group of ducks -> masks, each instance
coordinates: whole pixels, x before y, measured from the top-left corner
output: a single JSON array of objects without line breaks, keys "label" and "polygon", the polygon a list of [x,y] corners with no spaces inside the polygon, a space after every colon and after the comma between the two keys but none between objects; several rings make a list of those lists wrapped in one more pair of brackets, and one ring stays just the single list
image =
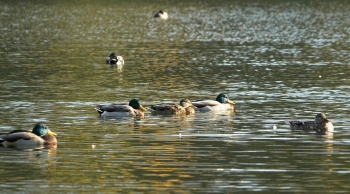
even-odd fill
[{"label": "group of ducks", "polygon": [[[148,108],[153,114],[168,115],[174,115],[183,116],[187,115],[194,114],[197,110],[202,112],[215,111],[233,111],[235,102],[232,102],[226,94],[221,93],[217,96],[216,100],[204,100],[192,102],[190,100],[186,99],[181,100],[179,104],[161,104],[153,105]],[[39,123],[34,126],[33,131],[21,130],[15,130],[8,133],[4,133],[0,134],[0,142],[7,146],[33,147],[38,146],[47,146],[51,147],[57,145],[56,133],[52,132],[46,125]],[[142,106],[137,99],[132,99],[128,105],[119,105],[115,104],[103,105],[99,105],[96,109],[99,114],[103,117],[144,117],[144,113],[147,109]]]},{"label": "group of ducks", "polygon": [[[148,108],[152,114],[169,115],[178,115],[176,116],[195,114],[195,112],[211,112],[234,111],[234,102],[230,100],[226,94],[220,93],[215,100],[204,100],[191,102],[189,99],[182,99],[179,104],[161,104],[153,105]],[[27,147],[44,146],[52,147],[57,145],[56,133],[52,132],[45,124],[37,123],[31,131],[23,130],[15,130],[8,133],[4,133],[0,134],[0,142],[7,146],[23,146]],[[103,105],[99,105],[96,109],[100,116],[113,117],[143,117],[146,110],[136,99],[132,99],[129,103],[129,105],[119,105],[115,104]],[[317,113],[314,121],[285,121],[290,126],[292,130],[315,131],[319,134],[323,134],[326,132],[333,132],[334,128],[332,123],[326,117],[324,113]]]},{"label": "group of ducks", "polygon": [[149,110],[152,114],[157,115],[174,115],[181,116],[190,115],[195,113],[195,111],[202,112],[221,112],[228,111],[233,112],[235,103],[229,99],[228,94],[220,93],[215,100],[201,100],[192,102],[187,99],[182,99],[179,104],[172,103],[168,103],[158,104],[150,106],[146,109],[145,107],[141,105],[137,99],[132,99],[128,105],[108,104],[110,105],[98,105],[96,110],[100,115],[102,117],[135,117],[144,118],[144,111]]},{"label": "group of ducks", "polygon": [[[133,117],[144,118],[144,111],[149,110],[154,115],[171,115],[184,116],[194,114],[197,112],[233,112],[235,103],[229,99],[228,94],[220,93],[215,100],[200,100],[191,102],[189,99],[182,99],[179,104],[159,104],[148,107],[147,109],[141,105],[137,99],[132,99],[128,105],[108,104],[110,105],[99,105],[95,108],[101,117]],[[23,130],[15,130],[8,133],[0,133],[0,143],[10,147],[12,145],[17,146],[56,146],[57,144],[56,133],[52,132],[45,124],[37,123],[31,131]],[[315,117],[315,121],[285,121],[290,126],[292,130],[315,131],[320,134],[324,134],[326,132],[333,132],[334,128],[332,123],[326,117],[324,113],[318,113]],[[106,60],[107,64],[124,66],[124,61],[122,56],[118,56],[114,53],[111,53]],[[162,14],[167,16],[166,12],[159,11],[157,18]]]}]

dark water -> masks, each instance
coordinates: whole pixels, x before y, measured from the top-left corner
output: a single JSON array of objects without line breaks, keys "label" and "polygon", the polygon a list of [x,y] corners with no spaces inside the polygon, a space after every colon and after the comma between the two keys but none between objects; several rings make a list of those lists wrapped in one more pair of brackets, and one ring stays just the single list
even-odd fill
[{"label": "dark water", "polygon": [[[36,122],[44,122],[56,133],[59,143],[56,149],[21,150],[13,148],[0,147],[1,193],[152,193],[204,193],[259,192],[326,193],[346,193],[350,190],[349,179],[349,134],[350,50],[350,1],[276,1],[270,0],[252,1],[118,1],[38,1],[1,1],[0,6],[0,83],[1,117],[0,130],[4,132],[16,129],[31,129]],[[214,99],[219,92],[226,92],[236,104],[234,115],[209,114],[205,113],[189,117],[171,117],[153,116],[148,112],[143,120],[127,119],[100,119],[94,109],[95,105],[102,103],[126,103],[135,97],[145,106],[161,102],[178,102],[181,98],[198,99]],[[334,134],[320,135],[291,132],[284,120],[312,120],[317,112],[324,112],[335,126]],[[125,67],[120,69],[104,64],[105,57],[112,51],[124,57]],[[153,14],[160,9],[169,12],[169,18],[166,22],[154,20]]]}]

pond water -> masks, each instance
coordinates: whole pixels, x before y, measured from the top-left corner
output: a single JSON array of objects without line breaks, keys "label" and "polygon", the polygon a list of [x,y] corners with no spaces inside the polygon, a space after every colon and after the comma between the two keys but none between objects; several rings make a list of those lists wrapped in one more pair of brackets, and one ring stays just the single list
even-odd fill
[{"label": "pond water", "polygon": [[[5,0],[0,3],[0,91],[1,107],[0,132],[6,132],[16,129],[30,129],[38,122],[46,123],[57,134],[58,148],[28,150],[0,147],[1,193],[182,193],[279,192],[308,193],[312,192],[333,193],[346,193],[350,191],[349,177],[350,173],[349,163],[350,83],[350,2],[345,0],[328,1],[224,0],[185,1],[181,0],[153,1],[29,1]],[[95,109],[96,104],[125,103],[135,97],[145,106],[163,102],[179,102],[181,98],[198,99],[213,99],[221,92],[227,93],[236,104],[234,115],[202,113],[186,117],[154,116],[147,112],[144,119],[101,119]],[[320,135],[290,131],[284,120],[313,120],[317,112],[324,112],[335,126],[334,134]],[[105,59],[112,51],[124,57],[125,66],[121,69],[105,64]],[[169,13],[168,21],[157,21],[153,16],[160,8]]]}]

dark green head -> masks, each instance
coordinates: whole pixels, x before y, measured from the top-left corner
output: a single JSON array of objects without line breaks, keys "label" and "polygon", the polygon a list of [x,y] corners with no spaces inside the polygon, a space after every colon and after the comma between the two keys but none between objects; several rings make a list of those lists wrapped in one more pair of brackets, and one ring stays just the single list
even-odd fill
[{"label": "dark green head", "polygon": [[57,134],[49,130],[49,129],[46,125],[39,123],[37,124],[36,124],[32,131],[32,133],[37,134],[35,135],[42,136],[48,134],[53,135],[57,135]]},{"label": "dark green head", "polygon": [[224,103],[235,104],[233,101],[229,100],[229,99],[228,95],[224,94],[225,93],[221,93],[217,96],[216,101],[217,101],[224,104]]},{"label": "dark green head", "polygon": [[114,52],[113,52],[108,56],[111,58],[116,58],[116,56]]},{"label": "dark green head", "polygon": [[139,103],[137,99],[133,99],[129,102],[129,106],[130,106],[135,109],[139,109],[143,111],[147,110],[141,105]]}]

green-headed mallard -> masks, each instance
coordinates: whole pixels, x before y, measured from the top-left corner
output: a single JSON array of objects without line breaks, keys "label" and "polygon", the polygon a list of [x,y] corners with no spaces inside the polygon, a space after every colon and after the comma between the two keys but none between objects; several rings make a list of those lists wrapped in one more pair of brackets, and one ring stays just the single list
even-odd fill
[{"label": "green-headed mallard", "polygon": [[292,130],[314,131],[315,131],[318,133],[333,132],[334,130],[333,124],[327,119],[324,113],[318,113],[317,115],[316,113],[315,120],[313,121],[286,121],[286,123],[290,126]]},{"label": "green-headed mallard", "polygon": [[115,104],[105,105],[99,105],[96,109],[99,114],[103,117],[134,117],[136,116],[142,118],[144,117],[144,111],[146,110],[143,106],[139,104],[138,100],[134,99],[132,99],[129,103],[129,105],[119,105]]},{"label": "green-headed mallard", "polygon": [[229,99],[228,95],[224,94],[225,93],[220,93],[216,98],[216,100],[207,100],[193,101],[192,104],[198,108],[194,109],[197,111],[197,110],[201,112],[207,112],[211,111],[215,112],[224,111],[234,111],[234,102],[230,100]]},{"label": "green-headed mallard", "polygon": [[154,15],[154,17],[159,18],[163,20],[167,20],[168,19],[168,15],[167,12],[162,12],[164,11],[160,10]]},{"label": "green-headed mallard", "polygon": [[57,141],[55,137],[57,134],[51,131],[46,125],[39,123],[34,126],[35,127],[31,130],[33,131],[19,130],[15,130],[10,132],[6,134],[1,134],[0,137],[0,142],[1,142],[6,145],[25,146],[30,146],[51,145],[57,145]]},{"label": "green-headed mallard", "polygon": [[114,65],[112,64],[120,65],[124,65],[124,61],[122,56],[116,56],[116,55],[114,52],[110,54],[109,57],[106,58],[106,64],[109,64]]},{"label": "green-headed mallard", "polygon": [[162,104],[154,105],[150,107],[152,114],[167,115],[187,115],[194,114],[195,111],[194,110],[195,106],[193,106],[190,100],[186,99],[182,99],[179,104]]}]

